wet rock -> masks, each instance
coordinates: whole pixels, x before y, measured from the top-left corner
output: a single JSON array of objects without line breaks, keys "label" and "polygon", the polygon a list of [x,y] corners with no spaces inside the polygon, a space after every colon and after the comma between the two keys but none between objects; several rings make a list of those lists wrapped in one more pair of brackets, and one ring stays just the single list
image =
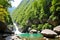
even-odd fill
[{"label": "wet rock", "polygon": [[60,34],[60,25],[58,26],[53,29],[56,33]]},{"label": "wet rock", "polygon": [[15,35],[11,35],[13,36],[9,36],[4,39],[9,40],[20,40],[22,39]]},{"label": "wet rock", "polygon": [[42,30],[41,33],[46,37],[51,38],[53,38],[58,34],[53,31],[49,29],[44,29],[46,30]]},{"label": "wet rock", "polygon": [[57,35],[56,38],[60,38],[60,35]]}]

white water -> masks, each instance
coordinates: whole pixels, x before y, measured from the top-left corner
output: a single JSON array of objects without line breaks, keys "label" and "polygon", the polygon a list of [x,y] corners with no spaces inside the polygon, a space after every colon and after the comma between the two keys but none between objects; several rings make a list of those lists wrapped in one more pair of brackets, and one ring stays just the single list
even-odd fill
[{"label": "white water", "polygon": [[18,29],[18,25],[15,23],[12,24],[14,25],[13,30],[14,34],[17,34],[15,35],[11,36],[11,35],[5,38],[7,40],[13,40],[11,39],[18,40],[22,40],[18,38],[17,35],[18,34],[22,34],[21,33]]},{"label": "white water", "polygon": [[18,27],[16,23],[13,23],[13,24],[15,28],[13,30],[14,33],[17,34],[21,34],[21,33],[18,29]]}]

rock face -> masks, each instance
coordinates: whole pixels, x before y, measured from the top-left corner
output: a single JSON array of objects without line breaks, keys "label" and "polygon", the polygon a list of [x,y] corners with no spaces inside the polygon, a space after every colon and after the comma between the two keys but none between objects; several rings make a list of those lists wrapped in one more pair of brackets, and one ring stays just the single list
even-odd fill
[{"label": "rock face", "polygon": [[42,30],[41,33],[46,37],[51,38],[53,38],[58,34],[53,31],[48,29],[44,29],[46,30]]},{"label": "rock face", "polygon": [[60,34],[60,25],[58,26],[53,29],[56,33]]},{"label": "rock face", "polygon": [[7,25],[4,23],[0,21],[0,31],[5,31],[7,29]]},{"label": "rock face", "polygon": [[13,34],[13,32],[7,27],[6,23],[0,21],[0,34],[8,33],[9,34]]}]

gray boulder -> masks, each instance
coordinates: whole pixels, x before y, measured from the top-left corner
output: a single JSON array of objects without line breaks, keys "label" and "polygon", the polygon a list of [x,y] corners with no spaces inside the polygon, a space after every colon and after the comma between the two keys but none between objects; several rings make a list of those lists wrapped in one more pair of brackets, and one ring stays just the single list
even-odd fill
[{"label": "gray boulder", "polygon": [[56,33],[60,34],[60,25],[58,26],[53,29]]},{"label": "gray boulder", "polygon": [[29,31],[31,32],[29,33],[37,33],[37,30],[33,29]]},{"label": "gray boulder", "polygon": [[21,38],[16,35],[10,35],[12,36],[8,36],[4,39],[7,40],[21,40]]},{"label": "gray boulder", "polygon": [[53,38],[58,34],[53,31],[49,29],[44,29],[46,30],[42,30],[41,33],[46,37],[51,38]]}]

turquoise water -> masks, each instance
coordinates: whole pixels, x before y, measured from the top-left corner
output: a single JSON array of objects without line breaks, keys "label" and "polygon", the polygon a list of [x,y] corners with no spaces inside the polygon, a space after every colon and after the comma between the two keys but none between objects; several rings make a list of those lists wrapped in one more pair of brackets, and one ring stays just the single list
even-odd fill
[{"label": "turquoise water", "polygon": [[38,33],[39,34],[35,34],[25,33],[21,33],[23,34],[18,34],[18,36],[26,38],[42,38],[44,36],[42,34]]},{"label": "turquoise water", "polygon": [[[23,38],[27,38],[29,40],[46,40],[44,39],[43,39],[43,35],[39,33],[37,34],[31,34],[27,33],[24,33],[16,35],[19,36]],[[49,40],[60,40],[60,38],[56,38],[50,39],[49,37]]]}]

